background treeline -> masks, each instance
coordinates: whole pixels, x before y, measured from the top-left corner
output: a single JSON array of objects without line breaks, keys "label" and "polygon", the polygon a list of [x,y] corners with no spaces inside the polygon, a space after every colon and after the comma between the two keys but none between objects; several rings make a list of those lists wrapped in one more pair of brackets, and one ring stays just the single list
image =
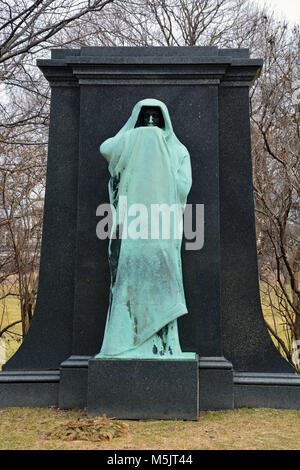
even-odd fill
[{"label": "background treeline", "polygon": [[[252,57],[259,57],[264,59],[263,72],[250,91],[253,173],[255,196],[258,254],[262,303],[267,324],[275,343],[289,362],[296,364],[296,348],[300,346],[300,310],[299,281],[300,248],[299,205],[299,174],[300,122],[299,109],[300,83],[299,58],[300,42],[299,27],[290,25],[275,16],[272,11],[249,0],[77,0],[0,0],[0,299],[0,339],[21,341],[27,331],[33,314],[37,288],[46,168],[50,93],[48,84],[35,64],[37,58],[49,58],[51,48],[74,48],[82,46],[208,46],[249,48]],[[8,309],[8,301],[13,298],[19,299],[20,309],[13,318]]]}]

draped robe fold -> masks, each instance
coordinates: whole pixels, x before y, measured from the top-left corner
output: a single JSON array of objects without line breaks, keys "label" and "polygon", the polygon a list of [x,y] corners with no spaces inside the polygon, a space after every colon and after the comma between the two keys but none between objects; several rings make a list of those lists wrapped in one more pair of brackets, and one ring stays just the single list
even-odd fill
[{"label": "draped robe fold", "polygon": [[[160,336],[164,349],[160,351],[160,357],[178,356],[181,352],[177,336],[177,318],[187,313],[183,284],[180,252],[182,239],[182,218],[187,196],[191,186],[191,170],[189,153],[174,134],[168,111],[165,105],[158,100],[148,99],[137,103],[129,120],[116,136],[105,141],[100,148],[101,154],[107,159],[111,176],[109,187],[110,202],[116,210],[109,245],[109,260],[111,275],[110,301],[102,347],[98,357],[130,357],[159,355],[156,339]],[[165,124],[164,130],[158,127],[135,127],[142,106],[157,106],[161,108]],[[164,235],[162,225],[157,223],[157,218],[151,218],[151,210],[152,206],[162,208],[162,203],[173,209],[169,213],[170,219],[170,236]],[[140,233],[138,238],[132,238],[130,227],[138,228]],[[131,205],[142,204],[142,208]]]}]

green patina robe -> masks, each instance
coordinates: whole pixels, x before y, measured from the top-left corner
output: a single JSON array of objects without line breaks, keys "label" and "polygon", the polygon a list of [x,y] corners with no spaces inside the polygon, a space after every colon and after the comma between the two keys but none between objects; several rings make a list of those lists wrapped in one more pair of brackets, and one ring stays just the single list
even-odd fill
[{"label": "green patina robe", "polygon": [[[134,107],[130,118],[117,135],[102,143],[100,151],[109,163],[110,180],[109,187],[110,202],[116,210],[109,247],[109,259],[111,274],[110,302],[107,318],[104,338],[101,350],[97,357],[177,358],[182,356],[178,338],[177,318],[187,313],[183,287],[180,250],[182,239],[182,217],[187,196],[191,186],[191,171],[189,154],[185,146],[180,143],[174,133],[167,108],[162,102],[152,99],[139,101]],[[131,204],[143,204],[150,214],[153,204],[178,205],[180,221],[177,225],[175,233],[171,223],[170,238],[163,239],[161,226],[155,227],[150,215],[143,219],[140,227],[141,237],[133,240],[129,233],[124,239],[125,227],[130,228],[131,219],[136,219],[137,212],[130,213]],[[157,127],[139,127],[135,128],[142,106],[155,106],[161,108],[165,125],[164,129]],[[154,228],[155,238],[151,238],[151,232]],[[126,199],[127,206],[121,204]],[[119,237],[121,231],[123,238]]]}]

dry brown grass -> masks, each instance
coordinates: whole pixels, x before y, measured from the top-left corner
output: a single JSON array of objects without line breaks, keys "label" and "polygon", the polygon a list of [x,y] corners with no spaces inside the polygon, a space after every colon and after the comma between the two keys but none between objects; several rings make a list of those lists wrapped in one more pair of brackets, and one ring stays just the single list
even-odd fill
[{"label": "dry brown grass", "polygon": [[234,450],[243,449],[300,449],[300,411],[263,409],[241,409],[232,411],[210,412],[202,412],[198,422],[184,421],[125,421],[128,427],[127,432],[110,440],[96,442],[77,440],[67,441],[59,439],[49,439],[49,432],[55,432],[58,426],[75,419],[85,416],[85,410],[71,410],[65,411],[53,407],[49,408],[16,408],[0,409],[0,449],[91,449],[109,449],[113,450],[148,449],[190,450],[199,449],[215,450],[230,449]]}]

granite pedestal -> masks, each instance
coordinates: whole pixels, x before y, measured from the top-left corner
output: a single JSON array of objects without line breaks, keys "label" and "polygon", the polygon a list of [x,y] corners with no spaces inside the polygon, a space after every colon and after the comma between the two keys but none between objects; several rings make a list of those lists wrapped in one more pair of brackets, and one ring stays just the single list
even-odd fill
[{"label": "granite pedestal", "polygon": [[88,416],[101,416],[105,414],[111,417],[117,417],[123,419],[165,419],[198,420],[199,414],[199,384],[198,359],[180,360],[153,360],[99,359],[89,360],[88,375]]}]

